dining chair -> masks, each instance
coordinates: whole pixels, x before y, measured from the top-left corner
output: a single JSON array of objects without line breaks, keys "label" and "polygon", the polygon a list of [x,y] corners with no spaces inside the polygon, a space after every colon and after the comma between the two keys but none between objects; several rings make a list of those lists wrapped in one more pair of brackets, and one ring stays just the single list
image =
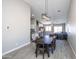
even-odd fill
[{"label": "dining chair", "polygon": [[42,52],[40,53],[44,54],[44,51],[45,49],[42,41],[41,38],[36,38],[35,42],[36,46],[36,48],[35,53],[37,58],[38,52]]},{"label": "dining chair", "polygon": [[36,51],[35,49],[36,58],[38,56],[38,52],[42,53],[43,57],[43,59],[44,59],[44,53],[47,52],[49,58],[49,54],[47,45],[43,43],[45,42],[42,41],[42,38],[36,38],[35,45],[36,43]]},{"label": "dining chair", "polygon": [[53,35],[52,38],[53,40],[51,44],[51,47],[54,48],[55,51],[56,45],[56,35]]}]

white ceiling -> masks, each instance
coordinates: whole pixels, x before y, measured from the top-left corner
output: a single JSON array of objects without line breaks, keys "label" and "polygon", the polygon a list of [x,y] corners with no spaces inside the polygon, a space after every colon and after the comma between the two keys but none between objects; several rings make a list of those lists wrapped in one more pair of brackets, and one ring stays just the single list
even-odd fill
[{"label": "white ceiling", "polygon": [[[68,12],[69,10],[70,0],[48,0],[48,16],[52,17],[51,18],[51,20],[60,19],[67,19]],[[41,14],[44,13],[45,9],[45,0],[24,0],[31,5],[32,9],[32,14],[34,14],[37,19],[40,19],[41,18]],[[58,12],[56,11],[60,10],[60,12]]]}]

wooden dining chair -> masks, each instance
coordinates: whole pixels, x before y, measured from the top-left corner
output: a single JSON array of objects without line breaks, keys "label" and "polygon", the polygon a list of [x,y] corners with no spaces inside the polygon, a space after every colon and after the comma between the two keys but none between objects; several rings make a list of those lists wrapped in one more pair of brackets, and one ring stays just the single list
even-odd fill
[{"label": "wooden dining chair", "polygon": [[53,40],[51,44],[51,46],[53,49],[54,51],[56,47],[56,39],[54,37]]},{"label": "wooden dining chair", "polygon": [[42,40],[42,38],[36,38],[35,45],[36,43],[36,48],[35,53],[37,58],[38,52],[39,52],[43,54],[43,59],[44,59],[44,53],[47,52],[49,58],[48,46],[45,44],[44,43]]},{"label": "wooden dining chair", "polygon": [[51,34],[52,40],[51,45],[50,46],[52,50],[51,50],[53,54],[54,49],[55,51],[56,45],[56,35],[54,33],[52,36]]},{"label": "wooden dining chair", "polygon": [[36,48],[35,53],[37,58],[38,52],[42,52],[40,53],[44,54],[44,51],[45,49],[41,38],[36,38],[35,45],[36,43]]}]

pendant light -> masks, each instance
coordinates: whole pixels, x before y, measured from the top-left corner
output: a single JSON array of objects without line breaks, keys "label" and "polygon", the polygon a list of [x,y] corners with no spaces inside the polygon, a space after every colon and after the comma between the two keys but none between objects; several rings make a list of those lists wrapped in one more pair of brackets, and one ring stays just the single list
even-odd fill
[{"label": "pendant light", "polygon": [[48,0],[45,0],[45,11],[46,12],[42,13],[42,19],[49,20],[50,20],[50,17],[48,15]]}]

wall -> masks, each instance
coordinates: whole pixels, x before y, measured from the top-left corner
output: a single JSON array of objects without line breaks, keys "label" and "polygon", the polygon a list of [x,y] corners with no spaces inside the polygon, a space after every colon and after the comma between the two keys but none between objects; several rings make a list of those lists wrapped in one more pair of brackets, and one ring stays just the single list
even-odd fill
[{"label": "wall", "polygon": [[76,3],[75,0],[72,0],[71,3],[69,14],[68,19],[68,23],[66,25],[66,30],[68,33],[68,41],[75,55],[76,55],[76,5],[75,7]]},{"label": "wall", "polygon": [[68,22],[67,21],[67,19],[56,19],[52,20],[52,23],[55,24],[60,24]]},{"label": "wall", "polygon": [[2,53],[4,53],[9,51],[13,49],[23,45],[29,42],[30,42],[30,6],[27,4],[22,0],[2,0],[2,19],[3,17],[2,22]]}]

